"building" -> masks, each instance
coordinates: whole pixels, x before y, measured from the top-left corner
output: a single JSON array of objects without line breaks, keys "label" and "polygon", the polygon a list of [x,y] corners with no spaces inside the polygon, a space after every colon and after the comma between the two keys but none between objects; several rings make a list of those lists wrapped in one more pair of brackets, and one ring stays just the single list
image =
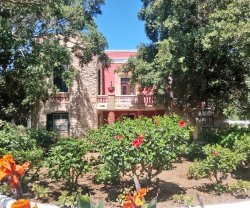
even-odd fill
[{"label": "building", "polygon": [[[106,70],[98,60],[98,57],[94,57],[90,63],[84,65],[80,64],[79,58],[72,53],[72,66],[79,72],[76,76],[71,87],[67,87],[60,78],[54,77],[52,81],[60,91],[55,94],[51,94],[51,99],[45,103],[41,103],[34,111],[31,119],[33,128],[44,128],[58,133],[63,136],[81,137],[90,128],[96,128],[105,124],[110,124],[124,117],[135,118],[139,116],[144,116],[163,115],[165,112],[165,105],[157,103],[156,104],[152,90],[144,89],[138,86],[131,85],[130,81],[132,76],[131,72],[125,73],[118,70],[130,57],[135,56],[136,51],[106,51],[107,56],[112,60],[111,66]],[[73,39],[64,44],[71,50],[77,41]]]},{"label": "building", "polygon": [[119,70],[127,61],[130,57],[136,56],[136,51],[132,50],[126,51],[122,50],[120,51],[106,51],[107,56],[111,59],[111,66],[107,69],[102,69],[99,86],[102,86],[98,91],[97,102],[98,120],[99,126],[106,124],[110,124],[117,120],[122,119],[122,117],[128,117],[132,119],[141,116],[146,116],[163,115],[165,112],[165,106],[162,104],[156,104],[152,90],[144,89],[137,85],[133,86],[130,82],[132,77],[132,73],[130,72],[126,73]]}]

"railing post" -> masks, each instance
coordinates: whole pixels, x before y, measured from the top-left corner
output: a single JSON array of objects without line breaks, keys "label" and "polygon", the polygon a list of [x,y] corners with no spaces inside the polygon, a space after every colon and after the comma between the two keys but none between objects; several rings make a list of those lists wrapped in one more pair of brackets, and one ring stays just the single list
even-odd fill
[{"label": "railing post", "polygon": [[137,95],[138,99],[137,107],[140,108],[145,108],[144,95],[143,93],[140,93]]},{"label": "railing post", "polygon": [[110,109],[115,109],[115,105],[116,107],[115,102],[115,95],[113,94],[109,94],[107,100],[107,108]]}]

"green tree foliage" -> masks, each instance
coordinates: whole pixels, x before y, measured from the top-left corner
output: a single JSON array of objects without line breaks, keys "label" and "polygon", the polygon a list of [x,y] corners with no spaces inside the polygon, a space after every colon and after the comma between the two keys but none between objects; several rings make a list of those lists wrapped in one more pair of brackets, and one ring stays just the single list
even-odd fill
[{"label": "green tree foliage", "polygon": [[134,81],[139,82],[144,86],[157,86],[158,94],[164,94],[170,84],[169,75],[173,77],[172,88],[178,100],[195,106],[199,101],[210,101],[217,109],[222,109],[229,105],[237,109],[238,113],[249,111],[250,106],[249,93],[250,88],[246,85],[250,74],[250,20],[250,0],[206,0],[202,1],[194,0],[142,0],[143,6],[139,14],[139,18],[145,22],[145,27],[146,33],[152,42],[147,45],[141,45],[136,58],[130,59],[125,69],[134,71]]},{"label": "green tree foliage", "polygon": [[[74,51],[79,54],[83,64],[89,62],[94,55],[100,55],[102,60],[106,60],[102,52],[107,46],[106,40],[98,31],[93,17],[101,13],[100,7],[104,2],[104,0],[48,0],[38,3],[23,1],[12,1],[12,5],[5,1],[0,4],[0,118],[7,120],[14,119],[17,124],[21,123],[25,124],[32,108],[38,101],[46,101],[48,98],[48,90],[51,86],[43,81],[52,76],[54,72],[69,82],[72,78],[72,74],[74,70],[70,66],[71,56],[69,50],[63,46],[59,44],[58,36],[62,37],[67,40],[71,37],[77,38],[83,45],[75,45]],[[69,69],[66,73],[62,71],[62,65],[69,65]]]}]

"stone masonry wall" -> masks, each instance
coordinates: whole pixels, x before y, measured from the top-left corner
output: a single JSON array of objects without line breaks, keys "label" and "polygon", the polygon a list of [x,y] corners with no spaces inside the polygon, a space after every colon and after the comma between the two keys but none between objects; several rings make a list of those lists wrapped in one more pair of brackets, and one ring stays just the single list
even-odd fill
[{"label": "stone masonry wall", "polygon": [[[85,65],[81,65],[79,59],[72,52],[72,62],[71,64],[78,72],[68,93],[58,93],[57,96],[67,96],[70,98],[67,100],[56,101],[50,100],[45,103],[41,103],[37,110],[33,112],[32,119],[32,127],[37,128],[46,128],[46,115],[50,113],[68,113],[69,117],[69,136],[76,137],[80,137],[86,133],[89,128],[96,128],[98,125],[97,104],[98,84],[98,68],[102,67],[98,60],[95,56],[92,61]],[[71,50],[76,42],[76,40],[72,38],[66,44],[62,39],[60,44],[64,45]]]}]

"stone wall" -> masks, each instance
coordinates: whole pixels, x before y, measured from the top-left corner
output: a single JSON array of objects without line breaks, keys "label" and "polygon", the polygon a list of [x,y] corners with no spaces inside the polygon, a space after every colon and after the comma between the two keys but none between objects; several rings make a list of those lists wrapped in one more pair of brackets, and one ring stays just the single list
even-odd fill
[{"label": "stone wall", "polygon": [[[102,67],[98,60],[95,56],[90,63],[83,65],[80,62],[79,58],[72,53],[72,62],[71,64],[78,72],[75,78],[74,78],[72,86],[69,89],[69,93],[57,93],[56,97],[59,99],[53,99],[53,97],[45,103],[40,103],[36,110],[33,111],[31,120],[33,128],[46,128],[46,120],[47,114],[56,113],[68,113],[69,117],[69,136],[76,137],[80,137],[86,133],[89,128],[96,128],[98,125],[97,105],[98,83],[98,70]],[[73,38],[65,42],[61,40],[60,44],[65,45],[70,51],[77,41]],[[60,99],[61,96],[64,99]]]}]

